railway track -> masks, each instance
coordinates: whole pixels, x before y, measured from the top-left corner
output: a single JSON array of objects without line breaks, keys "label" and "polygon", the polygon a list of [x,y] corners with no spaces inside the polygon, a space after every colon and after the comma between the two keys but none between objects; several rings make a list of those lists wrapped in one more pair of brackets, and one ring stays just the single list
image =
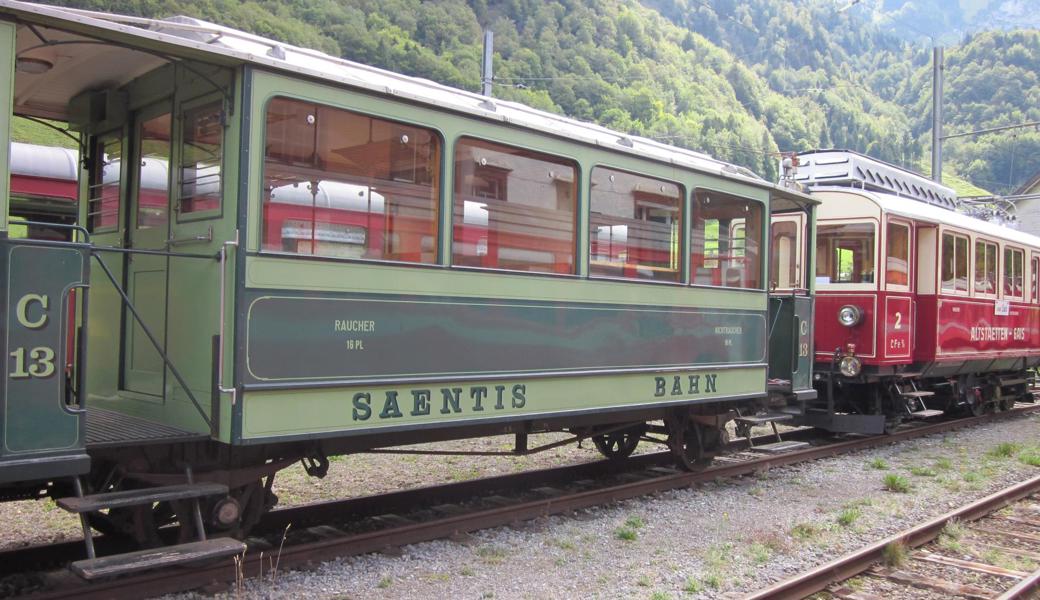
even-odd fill
[{"label": "railway track", "polygon": [[826,590],[814,598],[836,598],[844,600],[880,600],[888,598],[933,598],[937,596],[978,600],[1009,600],[1034,597],[1040,588],[1040,477],[1035,477],[893,535],[747,596],[745,600],[798,600]]},{"label": "railway track", "polygon": [[[241,561],[197,564],[185,569],[158,571],[107,581],[87,583],[60,568],[38,576],[39,581],[30,580],[22,592],[35,591],[34,598],[134,598],[232,584],[244,573],[255,577],[269,572],[276,562],[280,571],[332,558],[381,551],[425,541],[464,535],[469,532],[577,510],[723,478],[755,473],[773,468],[881,446],[1040,410],[1040,405],[1025,405],[1008,412],[917,426],[888,435],[839,440],[780,455],[753,455],[740,451],[740,441],[730,445],[732,452],[704,471],[693,473],[666,467],[667,453],[641,455],[616,466],[605,461],[360,498],[314,504],[273,511],[262,522]],[[81,544],[43,546],[0,554],[0,570],[24,572],[32,568],[32,556],[43,557],[51,568],[65,561],[63,553],[70,553],[68,560],[80,558]]]}]

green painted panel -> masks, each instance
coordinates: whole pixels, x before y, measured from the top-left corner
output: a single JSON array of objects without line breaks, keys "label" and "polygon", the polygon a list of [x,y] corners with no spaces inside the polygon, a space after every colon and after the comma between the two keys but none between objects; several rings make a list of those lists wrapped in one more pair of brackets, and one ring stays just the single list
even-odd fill
[{"label": "green painted panel", "polygon": [[811,388],[812,346],[812,299],[806,295],[786,294],[777,294],[770,299],[769,366],[769,377],[791,381],[793,390],[805,390]]},{"label": "green painted panel", "polygon": [[798,390],[810,389],[812,385],[811,378],[813,362],[813,301],[811,297],[805,296],[794,297],[794,312],[796,319],[795,326],[797,338],[798,355],[796,369],[792,381],[794,388]]},{"label": "green painted panel", "polygon": [[[157,396],[163,396],[163,383],[164,365],[161,355],[146,334],[140,322],[127,311],[127,323],[128,335],[126,357],[126,389]],[[163,268],[149,270],[141,269],[139,264],[144,259],[160,267],[166,260],[162,258],[141,256],[135,259],[130,279],[129,293],[139,315],[149,330],[162,347],[165,336],[166,272]]]},{"label": "green painted panel", "polygon": [[69,290],[85,283],[85,266],[87,255],[84,249],[48,247],[0,242],[4,260],[7,264],[4,350],[5,364],[3,387],[3,454],[37,453],[82,448],[80,416],[71,413],[65,408],[64,383],[64,365],[66,361],[68,333],[67,304]]},{"label": "green painted panel", "polygon": [[454,297],[374,296],[315,297],[262,295],[262,291],[248,294],[246,384],[266,382],[313,382],[323,380],[404,380],[561,372],[639,370],[763,363],[765,359],[765,315],[759,312],[669,307],[637,307],[618,305],[504,301],[495,297],[471,300]]},{"label": "green painted panel", "polygon": [[9,178],[9,165],[10,131],[13,106],[13,92],[15,77],[15,49],[16,29],[14,23],[0,22],[0,81],[4,82],[0,86],[0,233],[8,229],[10,183]]},{"label": "green painted panel", "polygon": [[403,265],[371,264],[352,262],[307,260],[303,258],[280,258],[272,256],[250,256],[247,262],[246,286],[266,289],[387,294],[413,294],[478,298],[492,296],[517,300],[604,303],[646,306],[656,305],[765,311],[767,306],[766,291],[698,288],[676,285],[517,274],[456,269],[414,267]]},{"label": "green painted panel", "polygon": [[650,404],[688,403],[729,396],[764,395],[765,367],[724,370],[692,370],[661,374],[644,374],[493,381],[401,386],[371,386],[282,391],[249,391],[243,395],[243,437],[250,440],[317,433],[362,433],[390,427],[452,425],[483,419],[513,420],[541,415],[561,416],[570,413],[603,411]]}]

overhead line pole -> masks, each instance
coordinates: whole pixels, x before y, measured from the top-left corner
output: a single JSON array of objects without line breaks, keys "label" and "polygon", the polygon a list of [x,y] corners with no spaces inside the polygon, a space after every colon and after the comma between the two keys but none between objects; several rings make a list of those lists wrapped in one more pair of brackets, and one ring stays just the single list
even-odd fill
[{"label": "overhead line pole", "polygon": [[932,159],[931,178],[938,183],[942,183],[942,139],[942,122],[943,70],[943,47],[933,47],[933,87],[932,94],[933,98],[932,109]]},{"label": "overhead line pole", "polygon": [[493,42],[494,36],[493,31],[489,29],[484,31],[483,57],[482,64],[482,95],[492,97],[493,71]]}]

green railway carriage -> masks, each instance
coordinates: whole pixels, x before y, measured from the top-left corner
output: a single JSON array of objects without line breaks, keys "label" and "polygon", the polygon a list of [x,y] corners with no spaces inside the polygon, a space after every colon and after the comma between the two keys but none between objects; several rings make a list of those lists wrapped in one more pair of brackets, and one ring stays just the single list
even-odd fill
[{"label": "green railway carriage", "polygon": [[[155,528],[179,520],[183,529],[245,531],[273,501],[269,485],[276,471],[302,460],[311,475],[324,475],[328,456],[402,444],[506,433],[516,435],[517,451],[529,451],[527,435],[550,430],[591,438],[606,456],[624,458],[641,438],[663,440],[688,467],[708,457],[726,421],[768,408],[796,415],[810,395],[813,200],[706,156],[508,103],[393,74],[187,18],[155,21],[0,0],[0,71],[4,76],[0,153],[7,153],[12,114],[67,122],[81,144],[80,213],[70,242],[17,239],[6,234],[8,207],[0,206],[4,378],[0,486],[10,498],[70,494],[63,507],[84,514],[84,526],[155,542]],[[87,577],[98,573],[88,560],[78,570]],[[240,548],[217,542],[215,554]]]}]

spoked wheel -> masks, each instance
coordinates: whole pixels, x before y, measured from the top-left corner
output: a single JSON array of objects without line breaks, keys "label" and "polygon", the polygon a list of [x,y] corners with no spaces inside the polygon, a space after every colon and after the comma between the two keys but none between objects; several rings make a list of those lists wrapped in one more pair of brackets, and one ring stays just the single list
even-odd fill
[{"label": "spoked wheel", "polygon": [[719,429],[707,426],[700,423],[680,420],[669,422],[669,434],[668,443],[679,467],[689,471],[701,471],[709,466],[717,451],[723,439],[722,434]]},{"label": "spoked wheel", "polygon": [[640,425],[600,435],[594,435],[592,439],[597,450],[605,457],[611,460],[619,461],[629,457],[635,450],[645,430],[645,425]]}]

